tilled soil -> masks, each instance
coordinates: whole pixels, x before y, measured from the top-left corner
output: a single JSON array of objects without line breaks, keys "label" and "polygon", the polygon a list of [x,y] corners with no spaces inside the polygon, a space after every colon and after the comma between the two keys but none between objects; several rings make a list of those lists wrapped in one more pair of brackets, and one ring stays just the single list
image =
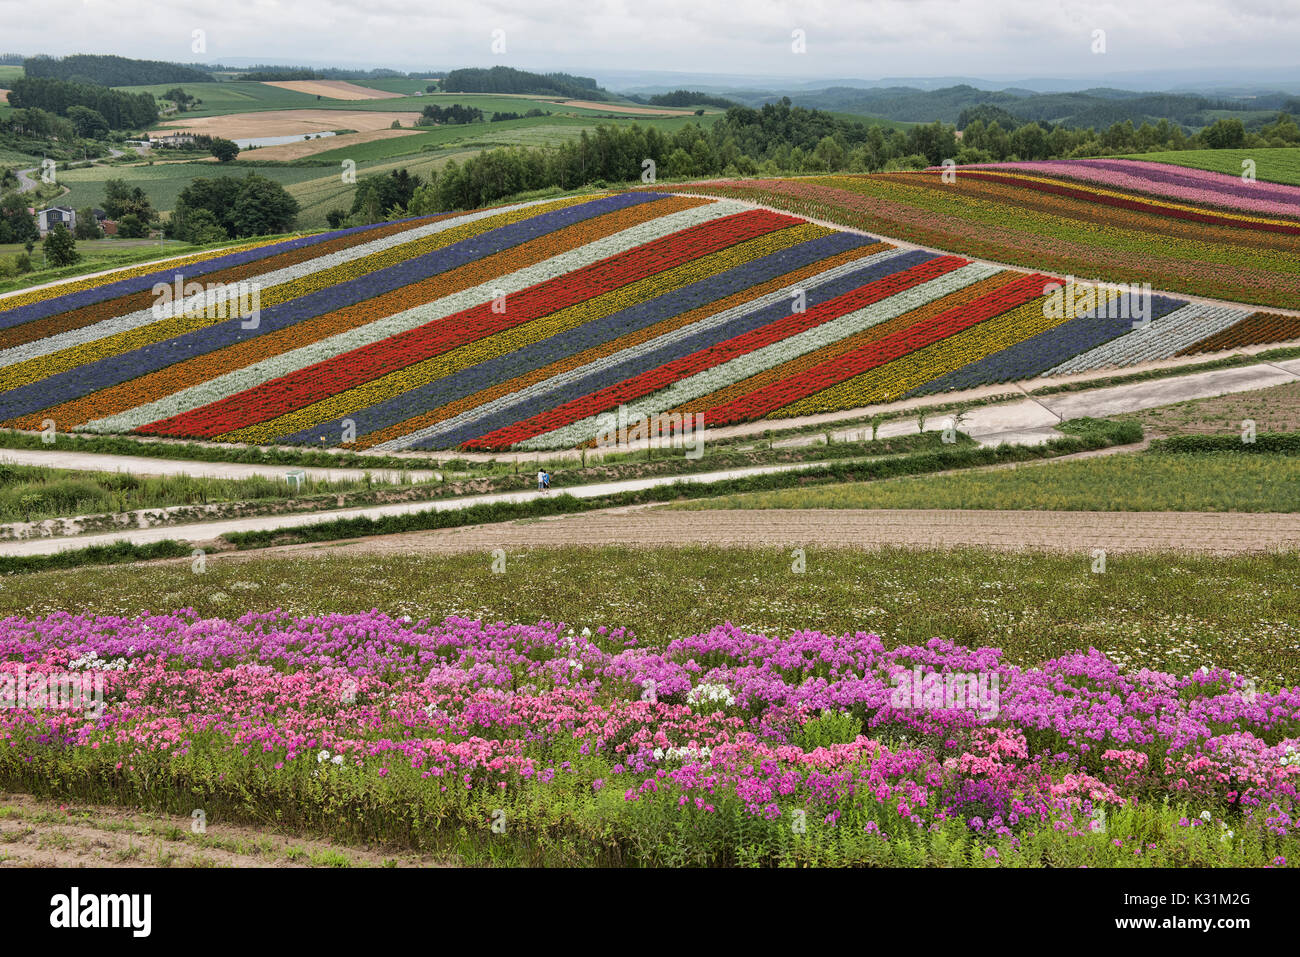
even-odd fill
[{"label": "tilled soil", "polygon": [[205,821],[202,833],[195,833],[193,818],[114,807],[47,800],[9,792],[0,792],[0,867],[315,867],[444,866],[446,862],[407,850],[345,847],[323,839],[300,837],[272,829]]},{"label": "tilled soil", "polygon": [[687,511],[640,507],[486,525],[368,537],[349,542],[294,545],[242,554],[263,557],[270,552],[310,554],[418,552],[445,553],[527,547],[585,545],[669,546],[694,544],[761,547],[803,545],[875,548],[886,546],[937,548],[972,546],[1011,550],[1037,549],[1064,552],[1112,552],[1169,551],[1224,555],[1300,549],[1300,514],[1226,513],[866,509],[714,510]]}]

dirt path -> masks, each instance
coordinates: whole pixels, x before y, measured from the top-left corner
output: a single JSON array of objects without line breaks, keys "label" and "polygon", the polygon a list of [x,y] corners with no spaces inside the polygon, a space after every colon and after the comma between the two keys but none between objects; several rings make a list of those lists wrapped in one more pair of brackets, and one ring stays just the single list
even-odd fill
[{"label": "dirt path", "polygon": [[765,547],[804,546],[949,548],[967,546],[1014,550],[1049,550],[1090,554],[1096,548],[1111,553],[1174,550],[1202,554],[1225,555],[1300,549],[1300,514],[924,510],[711,510],[706,513],[639,507],[501,524],[368,537],[350,542],[289,546],[237,555],[262,558],[271,554],[410,553],[445,553],[569,545],[596,546],[618,544],[644,547],[698,545]]},{"label": "dirt path", "polygon": [[445,861],[403,849],[345,847],[324,839],[297,836],[277,829],[228,824],[211,820],[203,822],[203,833],[194,833],[195,818],[107,806],[39,799],[25,794],[0,791],[0,867],[397,867],[447,866]]}]

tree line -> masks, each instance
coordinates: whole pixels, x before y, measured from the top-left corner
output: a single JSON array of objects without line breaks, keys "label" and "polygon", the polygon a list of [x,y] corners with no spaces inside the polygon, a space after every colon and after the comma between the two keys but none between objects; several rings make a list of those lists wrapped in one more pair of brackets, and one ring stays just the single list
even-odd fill
[{"label": "tree line", "polygon": [[1023,159],[1065,158],[1172,149],[1300,145],[1300,127],[1285,113],[1256,133],[1247,133],[1238,119],[1221,120],[1190,137],[1175,124],[1117,124],[1102,132],[1028,123],[1011,130],[975,119],[958,139],[956,128],[939,122],[900,129],[862,123],[781,102],[757,110],[735,107],[708,129],[692,122],[671,133],[640,125],[603,125],[554,147],[510,147],[486,151],[461,163],[451,161],[426,182],[405,173],[361,178],[350,210],[330,213],[331,226],[356,225],[399,217],[482,207],[525,192],[640,182],[652,167],[657,178],[670,179],[920,169],[952,160],[960,164]]},{"label": "tree line", "polygon": [[39,109],[66,117],[74,106],[96,112],[109,129],[120,130],[142,129],[156,122],[159,115],[157,103],[150,92],[130,93],[105,87],[51,78],[26,76],[13,81],[9,99],[10,106],[22,109]]}]

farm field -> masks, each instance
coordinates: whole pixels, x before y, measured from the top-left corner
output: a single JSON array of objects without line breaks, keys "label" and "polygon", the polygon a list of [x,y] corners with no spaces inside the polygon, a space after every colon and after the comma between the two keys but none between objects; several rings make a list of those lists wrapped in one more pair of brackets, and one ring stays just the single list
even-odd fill
[{"label": "farm field", "polygon": [[193,265],[185,278],[259,283],[261,312],[255,332],[215,311],[228,294],[216,291],[159,315],[143,307],[158,273],[60,296],[57,288],[8,300],[0,324],[0,423],[25,429],[52,417],[63,429],[241,442],[338,446],[348,431],[359,449],[455,448],[474,450],[570,448],[602,440],[608,413],[702,415],[708,427],[847,409],[942,390],[1170,357],[1213,335],[1249,324],[1279,338],[1300,337],[1300,317],[1281,316],[1265,327],[1251,308],[1208,306],[1159,295],[1146,302],[1149,322],[1138,327],[1122,296],[1060,299],[1052,276],[1004,270],[950,255],[905,249],[729,200],[637,192],[573,197],[315,235]]},{"label": "farm field", "polygon": [[693,509],[968,509],[1147,512],[1218,512],[1229,511],[1278,513],[1300,511],[1300,456],[1281,454],[1157,454],[1149,452],[1039,465],[1023,465],[1004,470],[900,478],[874,482],[721,496],[678,506]]},{"label": "farm field", "polygon": [[1184,435],[1232,435],[1241,433],[1243,421],[1253,421],[1258,432],[1300,432],[1300,384],[1284,384],[1267,389],[1183,402],[1116,417],[1140,423],[1146,433],[1157,436]]},{"label": "farm field", "polygon": [[1258,180],[1300,186],[1300,147],[1285,148],[1235,149],[1213,149],[1157,152],[1127,155],[1118,158],[1190,167],[1240,177],[1243,173],[1245,160],[1255,162],[1255,173]]},{"label": "farm field", "polygon": [[1295,309],[1300,307],[1300,187],[1266,183],[1247,184],[1235,177],[1135,161],[1085,160],[957,168],[954,182],[944,182],[942,170],[711,183],[674,187],[675,191],[742,199],[794,213],[923,245],[1008,264],[1112,282],[1150,284],[1152,288],[1224,300]]},{"label": "farm field", "polygon": [[339,100],[363,100],[386,99],[400,96],[403,94],[376,89],[346,81],[328,80],[304,80],[302,81],[261,81],[272,87]]},{"label": "farm field", "polygon": [[419,110],[427,103],[449,106],[453,103],[481,109],[488,113],[502,111],[522,113],[534,108],[583,116],[608,115],[617,104],[594,103],[590,106],[571,105],[559,107],[562,98],[508,94],[440,93],[428,94],[422,92],[426,82],[415,80],[375,80],[356,84],[383,92],[406,95],[364,100],[335,99],[295,89],[254,81],[235,81],[128,86],[115,88],[134,93],[147,92],[159,100],[170,90],[178,86],[203,102],[184,113],[165,118],[163,124],[178,118],[190,119],[261,111],[326,110],[385,112]]},{"label": "farm field", "polygon": [[[1278,826],[1278,809],[1290,807],[1296,629],[1300,622],[1285,556],[1220,559],[1118,556],[1102,577],[1077,556],[1000,556],[977,551],[812,550],[806,573],[794,574],[782,549],[534,550],[495,576],[481,555],[215,563],[204,577],[182,565],[28,576],[0,593],[12,629],[0,638],[8,669],[56,667],[75,656],[103,663],[106,696],[118,718],[111,734],[92,730],[64,750],[0,754],[0,778],[8,787],[77,803],[114,800],[175,814],[200,786],[207,814],[224,823],[248,821],[247,787],[282,810],[279,823],[355,844],[384,841],[470,863],[487,860],[490,814],[503,810],[515,839],[491,858],[519,863],[978,864],[996,854],[1001,866],[1280,864],[1296,858],[1291,823]],[[968,708],[934,709],[891,705],[891,674],[917,666],[998,675],[998,701],[972,687]],[[188,727],[181,747],[159,747],[179,712],[214,718]],[[541,715],[555,734],[520,739],[522,714]],[[1247,800],[1238,806],[1214,784],[1220,774],[1240,783]],[[793,809],[809,809],[807,835],[789,839]],[[1201,715],[1227,713],[1237,726],[1229,735]],[[31,720],[23,709],[4,709],[5,726]],[[186,611],[160,615],[145,608],[161,601]],[[1119,728],[1104,699],[1124,702]],[[1103,810],[1113,833],[1092,833]],[[1167,794],[1168,804],[1126,798]],[[996,787],[980,770],[997,765]],[[85,774],[57,773],[71,762]]]},{"label": "farm field", "polygon": [[[354,108],[329,110],[315,109],[271,110],[249,113],[235,113],[203,117],[169,117],[160,122],[158,129],[162,131],[180,131],[236,139],[253,139],[263,137],[306,134],[345,129],[363,132],[389,128],[396,119],[406,126],[412,126],[421,113],[416,111],[382,111],[358,109]],[[380,102],[406,102],[385,100]]]},{"label": "farm field", "polygon": [[104,200],[105,181],[112,179],[126,179],[131,185],[143,188],[156,209],[166,212],[174,209],[179,194],[197,178],[227,175],[242,177],[252,171],[275,181],[287,188],[297,184],[320,179],[326,174],[338,182],[338,172],[317,167],[278,166],[221,168],[213,162],[196,161],[159,163],[124,168],[106,165],[71,169],[58,172],[59,183],[69,189],[57,202],[79,209],[85,206],[101,206]]}]

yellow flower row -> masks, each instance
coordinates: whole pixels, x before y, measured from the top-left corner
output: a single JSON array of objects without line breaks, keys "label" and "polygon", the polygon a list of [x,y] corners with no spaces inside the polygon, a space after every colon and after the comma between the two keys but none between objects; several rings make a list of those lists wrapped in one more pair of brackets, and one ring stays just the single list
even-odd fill
[{"label": "yellow flower row", "polygon": [[265,442],[282,435],[291,434],[368,407],[490,359],[509,353],[689,284],[793,246],[834,232],[830,229],[812,224],[802,224],[763,235],[585,301],[423,361],[277,418],[218,436],[218,440],[238,442]]}]

